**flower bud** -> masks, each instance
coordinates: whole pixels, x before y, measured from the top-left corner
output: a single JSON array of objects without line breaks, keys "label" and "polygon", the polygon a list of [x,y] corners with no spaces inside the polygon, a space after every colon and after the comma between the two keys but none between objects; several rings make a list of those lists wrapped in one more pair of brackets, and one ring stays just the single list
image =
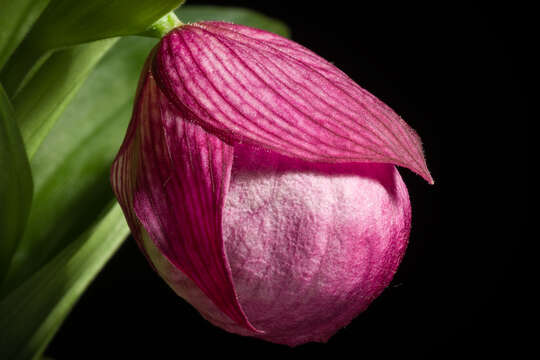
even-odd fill
[{"label": "flower bud", "polygon": [[387,106],[356,84],[333,65],[292,41],[264,31],[221,22],[203,22],[177,28],[163,38],[149,58],[142,73],[132,119],[123,144],[113,165],[111,176],[112,185],[136,240],[153,267],[175,292],[189,302],[210,322],[228,331],[293,346],[311,341],[325,341],[365,309],[391,281],[405,250],[409,235],[411,212],[407,189],[394,165],[406,166],[431,182],[418,136]]}]

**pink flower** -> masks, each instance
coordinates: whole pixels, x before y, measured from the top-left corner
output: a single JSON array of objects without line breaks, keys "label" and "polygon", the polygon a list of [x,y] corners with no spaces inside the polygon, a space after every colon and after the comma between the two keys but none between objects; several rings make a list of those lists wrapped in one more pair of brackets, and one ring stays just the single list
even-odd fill
[{"label": "pink flower", "polygon": [[411,212],[407,189],[394,165],[404,166],[416,172],[432,183],[423,155],[420,140],[413,130],[387,106],[359,86],[333,65],[296,43],[266,31],[220,22],[202,22],[177,28],[164,37],[150,56],[142,74],[131,124],[111,172],[112,185],[136,240],[153,267],[175,292],[193,305],[207,320],[228,331],[293,346],[310,341],[325,341],[369,306],[390,282],[405,251],[410,228]]}]

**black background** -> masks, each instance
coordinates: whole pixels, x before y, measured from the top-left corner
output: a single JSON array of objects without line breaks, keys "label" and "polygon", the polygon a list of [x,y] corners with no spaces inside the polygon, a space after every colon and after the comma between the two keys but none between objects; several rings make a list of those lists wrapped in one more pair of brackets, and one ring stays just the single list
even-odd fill
[{"label": "black background", "polygon": [[[325,344],[310,344],[291,348],[226,333],[203,320],[194,309],[178,298],[150,268],[132,239],[128,239],[80,300],[49,347],[47,354],[55,359],[105,358],[180,358],[205,355],[242,357],[279,356],[283,357],[324,356],[362,358],[480,358],[502,353],[515,355],[525,343],[518,330],[523,319],[512,302],[521,292],[511,271],[516,265],[515,255],[528,211],[523,200],[528,192],[526,99],[518,81],[524,74],[517,60],[521,45],[511,31],[517,13],[511,11],[452,6],[415,7],[410,5],[397,7],[391,3],[371,4],[353,1],[302,2],[304,1],[219,1],[223,5],[245,6],[283,20],[291,27],[293,39],[334,63],[361,85],[396,110],[421,136],[429,167],[436,182],[432,187],[418,176],[405,169],[400,170],[410,192],[413,211],[413,224],[408,251],[392,284],[367,310]],[[191,0],[190,4],[208,4],[212,2]]]}]

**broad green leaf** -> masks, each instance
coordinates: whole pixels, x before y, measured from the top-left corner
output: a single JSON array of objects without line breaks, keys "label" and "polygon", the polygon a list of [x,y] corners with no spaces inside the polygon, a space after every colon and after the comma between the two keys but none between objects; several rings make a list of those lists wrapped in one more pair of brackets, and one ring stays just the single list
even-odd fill
[{"label": "broad green leaf", "polygon": [[0,83],[0,203],[0,284],[2,283],[7,273],[13,254],[25,228],[32,199],[33,185],[29,162],[19,129],[15,120],[11,104]]},{"label": "broad green leaf", "polygon": [[0,63],[0,70],[7,60],[22,40],[31,27],[48,4],[50,0],[0,0]]},{"label": "broad green leaf", "polygon": [[183,3],[184,0],[100,0],[84,1],[62,0],[51,0],[49,5],[39,18],[23,41],[20,47],[13,55],[0,75],[0,79],[11,98],[25,82],[27,76],[31,76],[35,70],[34,65],[40,63],[52,50],[107,38],[137,34],[144,31],[160,18]]},{"label": "broad green leaf", "polygon": [[0,358],[5,360],[18,359],[38,359],[48,343],[80,296],[100,270],[118,248],[129,232],[120,208],[116,203],[96,225],[80,236],[7,297],[0,302],[0,328],[2,332],[0,339]]},{"label": "broad green leaf", "polygon": [[107,38],[137,34],[144,31],[159,19],[182,4],[186,0],[102,0],[84,1],[62,0],[52,0],[50,4],[36,23],[28,37],[28,42],[35,44],[40,44],[39,48],[54,49]]},{"label": "broad green leaf", "polygon": [[244,8],[220,6],[206,6],[186,5],[176,10],[175,12],[180,20],[185,23],[207,20],[215,20],[226,21],[253,27],[273,32],[285,37],[290,37],[290,32],[286,24],[279,20],[264,15],[258,12]]},{"label": "broad green leaf", "polygon": [[110,49],[117,39],[107,39],[62,50],[55,52],[39,69],[28,84],[13,99],[15,110],[15,117],[20,128],[29,157],[32,158],[35,152],[50,129],[86,79],[94,67],[106,52]]},{"label": "broad green leaf", "polygon": [[63,113],[36,153],[31,162],[35,185],[34,201],[25,234],[17,249],[3,292],[8,292],[33,273],[64,247],[92,222],[113,197],[109,181],[109,169],[124,136],[131,114],[132,105],[140,71],[146,58],[158,40],[148,38],[133,37],[120,40],[103,58]]}]

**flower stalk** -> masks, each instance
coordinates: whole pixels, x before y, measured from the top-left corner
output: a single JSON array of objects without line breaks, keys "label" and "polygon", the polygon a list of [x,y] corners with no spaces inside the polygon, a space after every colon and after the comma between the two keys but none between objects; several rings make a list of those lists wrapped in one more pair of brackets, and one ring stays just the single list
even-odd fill
[{"label": "flower stalk", "polygon": [[153,24],[151,26],[148,30],[141,34],[142,36],[160,38],[164,37],[168,33],[175,28],[176,28],[181,26],[185,24],[179,20],[174,12],[175,11],[171,11]]}]

